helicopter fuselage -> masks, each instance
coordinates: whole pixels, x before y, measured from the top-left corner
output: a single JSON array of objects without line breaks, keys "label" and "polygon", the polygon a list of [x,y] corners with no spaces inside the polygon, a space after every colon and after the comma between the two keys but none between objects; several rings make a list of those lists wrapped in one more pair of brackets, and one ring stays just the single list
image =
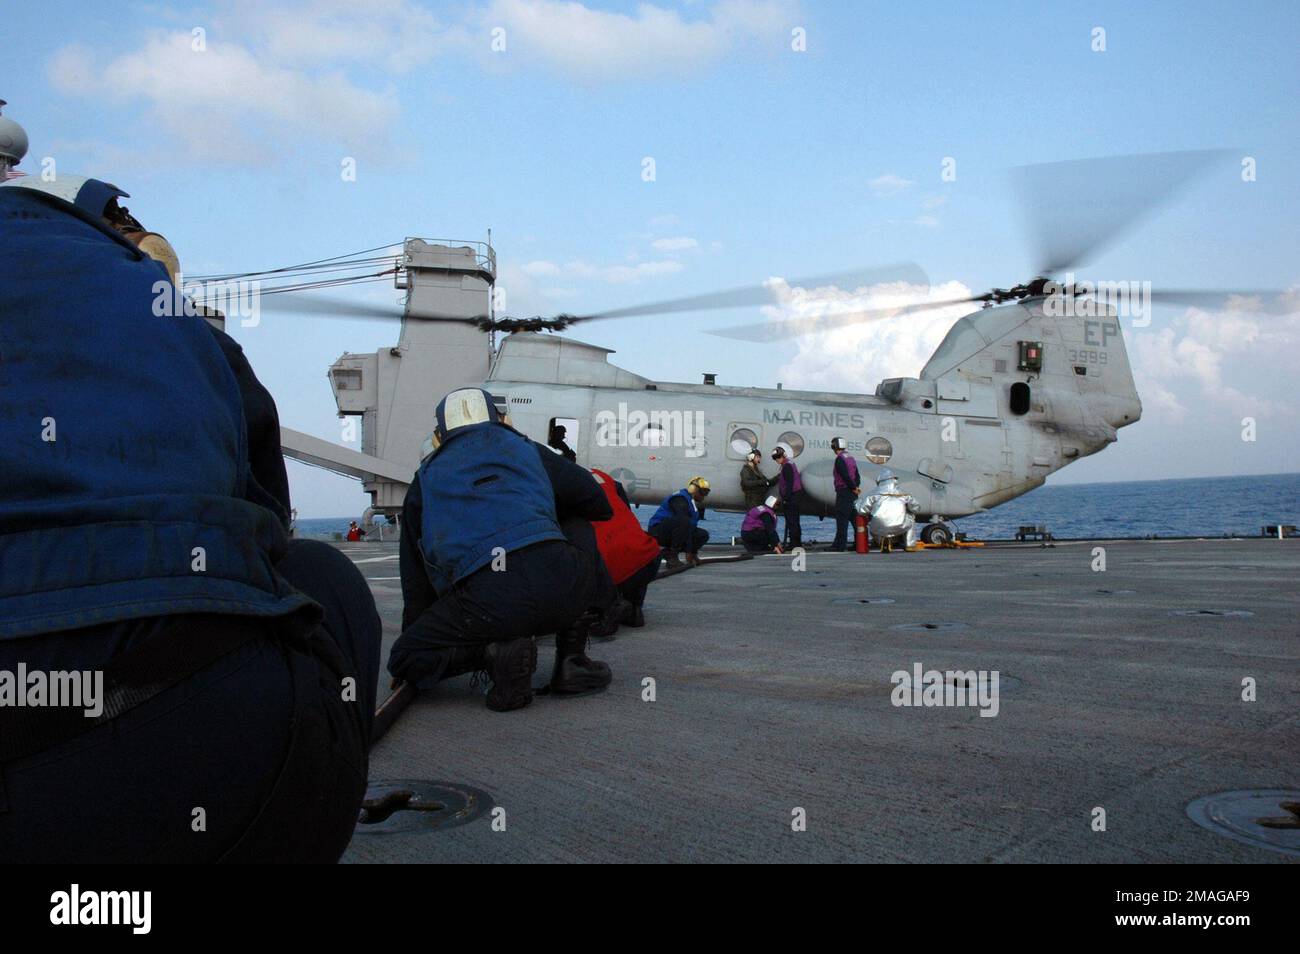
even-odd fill
[{"label": "helicopter fuselage", "polygon": [[763,451],[765,473],[776,473],[768,453],[780,442],[793,454],[815,514],[831,512],[834,502],[832,437],[843,437],[869,486],[879,468],[890,467],[904,490],[915,497],[926,521],[978,513],[1033,489],[1066,464],[1099,451],[1115,439],[1117,429],[1139,419],[1141,411],[1116,317],[1062,318],[1046,313],[1040,299],[983,309],[958,321],[918,378],[888,379],[872,395],[654,382],[609,364],[606,349],[551,335],[517,334],[505,339],[485,385],[518,429],[544,444],[560,424],[580,463],[607,471],[621,481],[634,503],[657,503],[698,474],[711,482],[710,506],[715,509],[744,509],[739,474],[751,449]]}]

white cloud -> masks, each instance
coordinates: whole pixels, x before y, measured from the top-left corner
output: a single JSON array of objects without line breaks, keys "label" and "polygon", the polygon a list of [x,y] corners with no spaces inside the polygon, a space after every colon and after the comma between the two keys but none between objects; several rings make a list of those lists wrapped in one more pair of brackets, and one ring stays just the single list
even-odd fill
[{"label": "white cloud", "polygon": [[540,260],[526,263],[522,267],[523,272],[532,276],[551,276],[560,274],[561,269],[557,264],[548,261]]},{"label": "white cloud", "polygon": [[658,251],[667,252],[689,250],[698,248],[699,244],[696,239],[688,237],[674,237],[657,239],[651,243],[653,248]]},{"label": "white cloud", "polygon": [[[133,138],[151,142],[156,165],[173,165],[180,158],[249,165],[315,142],[341,151],[340,155],[391,161],[395,153],[388,140],[398,126],[400,106],[394,80],[449,53],[475,55],[482,66],[535,68],[538,63],[578,77],[619,80],[704,66],[744,47],[767,44],[782,49],[795,7],[783,0],[720,0],[689,21],[677,10],[643,2],[632,14],[594,9],[570,0],[497,0],[447,9],[446,21],[412,0],[373,0],[364,4],[337,0],[272,5],[235,0],[201,25],[206,49],[194,50],[191,28],[166,15],[157,19],[177,26],[113,38],[100,52],[75,43],[58,49],[48,64],[49,79],[60,92],[92,99],[144,105],[145,115]],[[427,93],[422,106],[447,102],[456,89],[439,86]],[[492,28],[507,29],[507,53],[491,53]]]},{"label": "white cloud", "polygon": [[[798,354],[780,370],[778,377],[792,387],[872,393],[877,383],[888,377],[915,376],[932,354],[954,321],[972,310],[972,305],[964,304],[928,312],[881,319],[814,332],[798,339]],[[781,316],[814,319],[847,310],[870,310],[969,296],[971,291],[958,281],[930,287],[897,282],[850,291],[834,287],[788,292],[782,282],[774,287],[785,300],[779,312]]]},{"label": "white cloud", "polygon": [[699,68],[721,59],[728,52],[742,45],[766,43],[775,51],[788,41],[793,5],[779,0],[723,0],[712,5],[701,19],[686,20],[678,10],[647,3],[637,4],[634,14],[601,10],[566,0],[492,0],[479,18],[486,32],[496,27],[504,27],[507,47],[504,57],[538,60],[569,74],[584,77],[670,75],[685,68]]},{"label": "white cloud", "polygon": [[600,270],[600,276],[606,281],[613,283],[633,282],[644,278],[676,273],[683,269],[681,263],[673,261],[641,262],[631,266],[610,266]]},{"label": "white cloud", "polygon": [[[1258,416],[1262,414],[1294,414],[1295,406],[1283,397],[1265,394],[1276,378],[1259,372],[1282,355],[1293,356],[1300,345],[1300,317],[1293,315],[1258,318],[1235,311],[1209,312],[1193,307],[1161,329],[1130,331],[1130,359],[1144,404],[1150,395],[1154,409],[1168,412],[1170,421],[1180,423],[1186,419],[1188,404],[1223,410],[1234,416]],[[1255,311],[1260,303],[1232,301],[1230,307],[1248,307]]]},{"label": "white cloud", "polygon": [[561,265],[550,261],[539,260],[525,264],[522,268],[523,273],[533,277],[550,277],[561,276],[573,278],[601,280],[611,283],[626,283],[649,277],[675,273],[683,270],[683,265],[676,261],[654,261],[623,265],[598,266],[578,259]]},{"label": "white cloud", "polygon": [[51,80],[62,93],[145,104],[151,129],[149,140],[156,156],[171,159],[177,146],[190,156],[231,165],[264,159],[271,155],[271,144],[304,137],[322,139],[357,156],[375,155],[383,146],[399,112],[395,93],[390,87],[379,91],[361,88],[340,72],[302,71],[273,64],[258,50],[208,37],[205,51],[193,50],[190,32],[152,31],[135,52],[127,52],[99,65],[93,52],[76,44],[61,48],[48,67]]},{"label": "white cloud", "polygon": [[936,216],[928,214],[922,214],[913,220],[913,224],[924,227],[933,228],[940,226],[940,221]]},{"label": "white cloud", "polygon": [[406,0],[370,0],[363,4],[341,0],[315,0],[311,4],[287,5],[243,1],[215,20],[225,36],[237,36],[250,47],[262,50],[276,63],[303,67],[345,63],[372,64],[395,73],[405,73],[433,59],[439,52],[470,41],[462,26],[444,24],[424,7]]},{"label": "white cloud", "polygon": [[868,184],[873,194],[879,197],[886,197],[894,195],[911,187],[914,182],[892,173],[886,173],[871,180]]}]

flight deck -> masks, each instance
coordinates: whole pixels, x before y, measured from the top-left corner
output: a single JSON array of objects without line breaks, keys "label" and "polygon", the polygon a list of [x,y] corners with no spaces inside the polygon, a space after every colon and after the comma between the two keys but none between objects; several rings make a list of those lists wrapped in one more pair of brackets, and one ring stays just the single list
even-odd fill
[{"label": "flight deck", "polygon": [[[992,545],[984,548],[864,555],[809,551],[802,572],[784,555],[694,569],[651,585],[644,629],[626,629],[589,650],[614,668],[612,687],[598,695],[564,700],[540,696],[524,711],[491,713],[468,675],[445,682],[417,699],[371,752],[372,787],[390,781],[465,797],[442,814],[400,810],[381,823],[360,826],[343,860],[354,862],[766,861],[1031,862],[1283,862],[1300,860],[1300,821],[1282,805],[1300,789],[1300,638],[1295,611],[1300,552],[1298,542],[1261,539]],[[996,706],[901,706],[896,673],[914,673],[998,673]],[[384,657],[400,629],[401,599],[396,544],[340,544],[369,580],[384,621]],[[553,639],[540,643],[537,685],[549,678]]]}]

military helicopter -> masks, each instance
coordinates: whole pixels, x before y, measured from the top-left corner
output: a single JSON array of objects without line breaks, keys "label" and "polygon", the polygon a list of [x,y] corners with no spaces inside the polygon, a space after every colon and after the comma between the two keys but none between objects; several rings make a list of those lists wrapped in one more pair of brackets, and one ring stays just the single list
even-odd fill
[{"label": "military helicopter", "polygon": [[[653,381],[609,361],[611,350],[555,334],[586,322],[769,304],[773,294],[766,284],[597,313],[520,319],[493,317],[491,304],[497,264],[490,244],[407,240],[392,270],[398,287],[408,290],[398,344],[381,352],[342,355],[328,371],[340,415],[362,417],[361,452],[287,429],[283,433],[285,455],[362,479],[376,515],[396,515],[429,433],[431,409],[442,394],[456,386],[482,385],[517,428],[539,442],[554,444],[558,433],[583,464],[612,473],[636,503],[656,503],[697,475],[709,479],[714,509],[744,509],[738,474],[749,452],[782,445],[800,467],[813,516],[833,512],[831,439],[842,436],[866,475],[888,464],[903,491],[916,498],[926,543],[949,542],[954,533],[947,520],[988,510],[1042,485],[1049,475],[1106,447],[1142,415],[1117,309],[1090,286],[1051,279],[1078,266],[1225,154],[1196,151],[1024,166],[1012,176],[1041,248],[1039,275],[1028,282],[960,299],[922,302],[891,309],[851,309],[813,319],[791,318],[712,332],[748,340],[775,340],[882,318],[965,304],[981,306],[955,322],[917,377],[886,378],[869,394],[727,386],[706,375],[702,384]],[[918,267],[906,264],[794,282],[790,286],[864,288],[898,280],[923,288],[927,280]],[[1233,295],[1277,293],[1165,289],[1150,295],[1152,301],[1217,306]],[[298,298],[292,306],[325,313],[370,314],[355,305]],[[1062,214],[1071,196],[1090,197]]]}]

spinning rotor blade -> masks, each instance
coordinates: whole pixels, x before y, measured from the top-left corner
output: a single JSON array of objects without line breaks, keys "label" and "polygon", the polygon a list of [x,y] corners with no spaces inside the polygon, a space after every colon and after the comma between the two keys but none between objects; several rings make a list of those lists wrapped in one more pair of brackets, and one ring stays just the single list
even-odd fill
[{"label": "spinning rotor blade", "polygon": [[487,315],[462,316],[420,312],[406,313],[401,304],[395,302],[390,305],[333,297],[323,294],[292,289],[287,293],[263,293],[261,300],[263,309],[292,313],[311,314],[329,318],[352,319],[399,320],[405,316],[418,320],[440,320],[480,325],[489,320]]},{"label": "spinning rotor blade", "polygon": [[[673,299],[586,315],[573,317],[570,322],[664,314],[692,311],[713,310],[772,304],[774,297],[768,282],[719,292]],[[928,277],[920,267],[912,263],[902,263],[882,267],[849,271],[788,282],[789,287],[815,288],[832,285],[843,288],[855,288],[887,283],[903,282],[928,286]]]},{"label": "spinning rotor blade", "polygon": [[262,294],[261,308],[277,311],[308,314],[343,319],[357,318],[386,320],[399,319],[404,315],[399,304],[388,306],[370,302],[364,302],[301,291],[279,294]]},{"label": "spinning rotor blade", "polygon": [[1150,292],[1149,298],[1154,303],[1192,306],[1206,311],[1233,311],[1282,315],[1300,312],[1300,293],[1275,290],[1208,290],[1186,289],[1157,289]]},{"label": "spinning rotor blade", "polygon": [[[490,319],[487,315],[469,316],[451,316],[413,312],[406,316],[415,319],[434,319],[458,321],[478,325],[485,330],[498,326],[502,330],[540,330],[546,326],[558,331],[577,322],[703,310],[712,310],[770,304],[775,300],[769,282],[718,292],[667,300],[587,315],[560,315],[550,319]],[[844,288],[855,288],[884,283],[904,282],[928,287],[928,276],[916,265],[911,262],[877,268],[854,270],[788,282],[790,287],[812,288],[833,285]],[[404,312],[397,304],[390,309],[366,303],[355,303],[287,288],[293,294],[275,302],[273,306],[284,310],[344,318],[401,318]]]},{"label": "spinning rotor blade", "polygon": [[927,311],[984,300],[987,296],[972,297],[864,310],[857,310],[713,329],[705,332],[716,336],[755,342],[771,342],[793,338],[816,332],[899,316]]},{"label": "spinning rotor blade", "polygon": [[1037,275],[1050,277],[1093,260],[1106,245],[1113,243],[1168,203],[1209,168],[1235,154],[1227,149],[1129,155],[1031,165],[1011,169],[1010,176],[1028,229],[1036,243],[1039,261]]}]

